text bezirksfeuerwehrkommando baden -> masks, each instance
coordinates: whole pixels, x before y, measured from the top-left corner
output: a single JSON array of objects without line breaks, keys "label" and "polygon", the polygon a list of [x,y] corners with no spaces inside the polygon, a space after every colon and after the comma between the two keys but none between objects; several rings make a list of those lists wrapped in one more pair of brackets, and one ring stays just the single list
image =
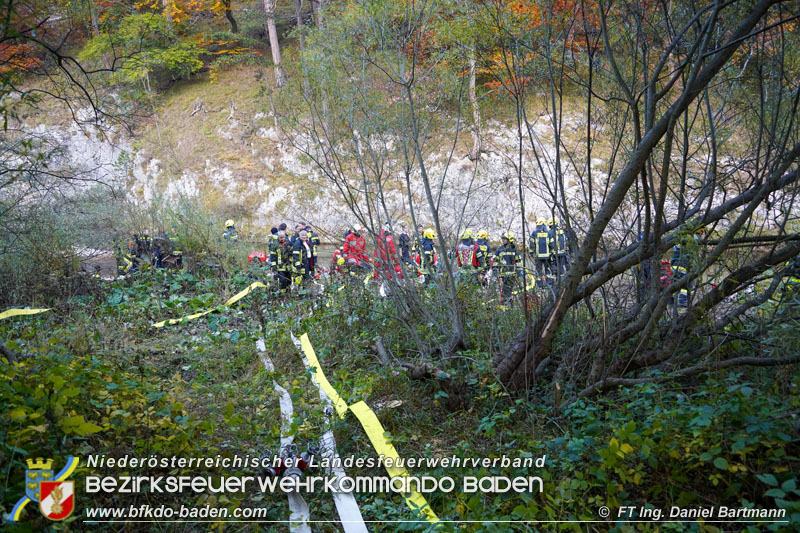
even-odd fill
[{"label": "text bezirksfeuerwehrkommando baden", "polygon": [[406,494],[411,492],[430,493],[434,492],[491,493],[513,492],[522,493],[543,492],[544,485],[541,477],[465,476],[458,482],[451,476],[436,477],[432,476],[335,476],[244,476],[87,476],[85,480],[85,493],[125,494],[148,493],[154,494],[197,493],[278,492],[373,493],[395,493]]},{"label": "text bezirksfeuerwehrkommando baden", "polygon": [[[451,476],[412,476],[404,473],[392,476],[292,476],[248,475],[240,472],[250,470],[260,473],[269,468],[297,466],[301,458],[243,455],[204,457],[124,456],[116,458],[103,455],[90,455],[85,463],[87,467],[95,469],[185,469],[229,469],[240,473],[226,476],[175,475],[174,471],[167,475],[158,475],[151,472],[147,475],[119,475],[90,475],[86,477],[85,489],[87,493],[130,493],[235,492],[256,490],[262,492],[356,492],[371,493],[386,492],[407,493],[413,491],[428,493],[436,491],[447,492],[543,492],[542,477],[522,476],[508,477],[500,475],[463,476],[458,483]],[[367,468],[384,467],[389,469],[418,468],[499,468],[524,469],[541,468],[545,466],[546,457],[511,457],[505,456],[480,458],[451,456],[446,457],[400,458],[381,455],[377,457],[358,457],[350,456],[336,458],[313,456],[304,458],[308,467],[329,470],[335,468]]]}]

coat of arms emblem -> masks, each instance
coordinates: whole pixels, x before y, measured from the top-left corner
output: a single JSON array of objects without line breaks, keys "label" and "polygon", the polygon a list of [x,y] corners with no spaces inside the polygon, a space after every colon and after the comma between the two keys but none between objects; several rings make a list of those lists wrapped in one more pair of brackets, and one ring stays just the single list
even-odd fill
[{"label": "coat of arms emblem", "polygon": [[74,511],[74,482],[70,481],[44,481],[40,483],[41,491],[39,506],[42,513],[45,517],[51,520],[62,520],[68,517]]},{"label": "coat of arms emblem", "polygon": [[36,460],[28,459],[27,462],[28,467],[25,478],[25,493],[30,499],[37,502],[40,501],[40,482],[45,481],[52,481],[54,472],[51,468],[53,463],[52,459],[43,460],[42,458],[37,458]]},{"label": "coat of arms emblem", "polygon": [[75,491],[74,482],[65,480],[75,471],[78,465],[78,457],[68,456],[66,465],[57,473],[52,470],[53,460],[40,458],[32,459],[27,459],[27,469],[25,475],[25,495],[16,503],[10,514],[10,522],[19,522],[21,518],[24,507],[32,501],[38,502],[40,510],[45,517],[51,520],[63,520],[71,515],[75,508]]}]

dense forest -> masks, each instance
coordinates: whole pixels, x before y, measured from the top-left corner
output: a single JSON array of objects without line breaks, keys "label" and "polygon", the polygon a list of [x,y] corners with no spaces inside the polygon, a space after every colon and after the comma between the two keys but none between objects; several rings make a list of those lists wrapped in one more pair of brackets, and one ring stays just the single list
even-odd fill
[{"label": "dense forest", "polygon": [[[798,470],[800,358],[800,0],[262,0],[0,0],[0,230],[0,462],[4,530],[203,530],[378,531],[701,530],[794,531],[800,521]],[[182,477],[218,483],[252,477],[251,485],[162,491],[159,483]],[[317,477],[337,480],[338,490],[266,489],[264,483]],[[424,477],[431,483],[395,490],[343,487],[358,477],[403,482]],[[144,479],[129,492],[112,485],[128,475]]]}]

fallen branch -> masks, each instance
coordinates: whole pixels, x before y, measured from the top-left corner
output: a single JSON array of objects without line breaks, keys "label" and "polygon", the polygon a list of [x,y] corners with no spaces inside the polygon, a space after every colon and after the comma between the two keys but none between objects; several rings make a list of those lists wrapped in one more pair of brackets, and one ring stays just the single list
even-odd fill
[{"label": "fallen branch", "polygon": [[0,353],[6,358],[8,362],[12,364],[17,362],[21,357],[18,353],[8,348],[4,344],[0,344]]},{"label": "fallen branch", "polygon": [[194,105],[193,111],[191,112],[190,116],[195,116],[196,114],[200,112],[207,113],[207,110],[205,109],[203,101],[198,97],[195,102]]},{"label": "fallen branch", "polygon": [[437,369],[430,363],[425,362],[419,365],[415,365],[410,363],[402,363],[401,366],[407,370],[410,377],[415,380],[420,380],[430,378]]},{"label": "fallen branch", "polygon": [[618,386],[629,386],[647,383],[658,383],[698,374],[710,370],[719,370],[739,366],[757,366],[764,367],[791,364],[800,362],[800,354],[790,356],[770,358],[751,356],[746,356],[714,362],[705,362],[667,374],[658,376],[638,378],[605,378],[582,390],[577,397],[582,398],[591,396],[603,390]]},{"label": "fallen branch", "polygon": [[410,377],[415,380],[421,380],[435,377],[440,385],[441,389],[446,395],[444,402],[447,408],[451,411],[455,411],[465,407],[467,400],[466,390],[467,386],[465,382],[453,379],[448,373],[443,370],[432,365],[431,363],[426,362],[419,365],[404,363],[401,366],[407,370]]},{"label": "fallen branch", "polygon": [[381,362],[384,366],[391,366],[391,359],[386,349],[383,344],[382,338],[378,337],[376,340],[374,347],[378,355]]}]

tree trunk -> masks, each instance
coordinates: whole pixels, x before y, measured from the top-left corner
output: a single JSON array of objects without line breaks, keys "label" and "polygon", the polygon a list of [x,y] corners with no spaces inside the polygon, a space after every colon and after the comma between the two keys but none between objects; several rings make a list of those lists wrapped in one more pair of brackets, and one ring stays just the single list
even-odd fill
[{"label": "tree trunk", "polygon": [[447,356],[458,348],[464,345],[464,324],[458,302],[452,264],[447,253],[447,247],[441,227],[437,204],[434,200],[420,143],[421,134],[418,127],[414,102],[411,85],[405,84],[405,91],[411,124],[411,133],[420,173],[429,207],[430,213],[433,220],[442,260],[446,270],[451,324],[452,329],[450,338],[442,349],[442,355]]},{"label": "tree trunk", "polygon": [[281,68],[281,55],[276,26],[274,18],[277,0],[264,0],[264,5],[267,21],[267,26],[274,67],[275,81],[276,87],[283,87],[285,80]]},{"label": "tree trunk", "polygon": [[4,345],[0,343],[0,354],[2,354],[10,364],[12,364],[20,360],[20,355],[14,351],[9,349]]},{"label": "tree trunk", "polygon": [[[319,30],[323,28],[323,20],[321,10],[324,4],[324,0],[310,0],[313,17],[316,26]],[[323,121],[322,126],[325,131],[327,131],[329,120],[329,108],[327,94],[322,94],[322,113]]]},{"label": "tree trunk", "polygon": [[311,0],[311,5],[314,21],[317,27],[321,29],[323,25],[321,10],[323,4],[323,0]]},{"label": "tree trunk", "polygon": [[473,147],[469,153],[469,159],[474,161],[479,159],[482,151],[481,130],[481,122],[480,111],[477,100],[476,89],[476,67],[475,48],[473,45],[469,50],[469,96],[473,114],[473,127],[472,131],[473,139]]},{"label": "tree trunk", "polygon": [[[92,30],[94,37],[100,37],[99,23],[98,21],[95,3],[94,4],[94,0],[88,0],[89,11],[90,15]],[[108,58],[108,55],[104,52],[102,55],[102,59],[105,69],[111,70],[112,66]]]},{"label": "tree trunk", "polygon": [[391,359],[385,347],[381,338],[377,338],[375,343],[375,347],[381,362],[384,366],[389,367],[391,366]]},{"label": "tree trunk", "polygon": [[[524,389],[533,375],[537,362],[542,360],[550,350],[553,341],[565,318],[582,277],[592,257],[595,253],[605,230],[611,219],[620,207],[629,189],[674,121],[703,91],[717,74],[727,63],[745,39],[766,13],[772,4],[773,0],[761,0],[742,20],[728,38],[726,44],[716,49],[714,54],[704,59],[703,66],[693,65],[692,79],[658,120],[653,120],[651,125],[631,153],[627,164],[610,187],[606,199],[587,229],[583,244],[558,290],[555,302],[544,311],[540,320],[523,329],[495,359],[494,366],[499,378],[503,384],[515,389]],[[612,53],[609,47],[608,54]]]},{"label": "tree trunk", "polygon": [[233,34],[238,34],[239,30],[238,29],[238,25],[233,15],[232,6],[232,0],[224,0],[223,4],[225,11],[225,16],[229,22],[231,26],[231,30]]},{"label": "tree trunk", "polygon": [[298,30],[298,41],[301,52],[301,65],[303,80],[303,87],[305,95],[310,98],[311,91],[309,79],[305,68],[303,55],[306,49],[305,42],[305,37],[303,32],[304,26],[302,19],[302,8],[303,0],[295,0],[295,11],[296,23]]},{"label": "tree trunk", "polygon": [[302,9],[303,5],[303,0],[295,0],[295,11],[296,25],[298,29],[298,43],[301,51],[305,52],[305,37],[303,33]]}]

